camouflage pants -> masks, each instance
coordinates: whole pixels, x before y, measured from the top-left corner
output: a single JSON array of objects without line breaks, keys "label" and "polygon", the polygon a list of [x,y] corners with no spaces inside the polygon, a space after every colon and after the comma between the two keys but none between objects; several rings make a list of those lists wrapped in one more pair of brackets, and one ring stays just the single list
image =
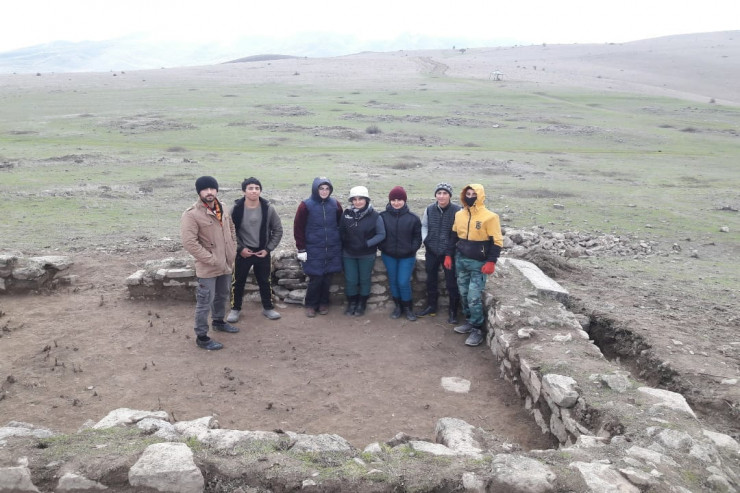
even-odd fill
[{"label": "camouflage pants", "polygon": [[471,259],[464,256],[458,252],[455,257],[455,264],[457,275],[457,282],[462,305],[463,312],[468,322],[476,327],[482,328],[484,324],[485,316],[482,298],[488,276],[480,271],[485,262]]}]

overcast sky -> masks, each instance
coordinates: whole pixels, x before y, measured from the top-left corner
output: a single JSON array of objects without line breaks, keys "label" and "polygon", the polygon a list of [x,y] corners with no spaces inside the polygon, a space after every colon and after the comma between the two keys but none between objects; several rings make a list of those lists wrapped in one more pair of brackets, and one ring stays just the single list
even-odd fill
[{"label": "overcast sky", "polygon": [[193,2],[166,0],[14,0],[3,3],[0,30],[0,52],[55,41],[97,41],[144,33],[156,40],[227,43],[235,38],[247,36],[285,37],[304,32],[323,32],[353,35],[360,40],[368,42],[391,39],[403,34],[487,40],[516,39],[523,43],[539,44],[624,42],[667,35],[740,29],[740,0],[611,0],[467,0],[435,1],[425,0],[210,0]]}]

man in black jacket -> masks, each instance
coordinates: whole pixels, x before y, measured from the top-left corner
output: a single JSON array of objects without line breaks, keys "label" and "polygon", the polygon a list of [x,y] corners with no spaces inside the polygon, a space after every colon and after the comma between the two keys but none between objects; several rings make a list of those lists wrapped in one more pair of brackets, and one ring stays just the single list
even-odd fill
[{"label": "man in black jacket", "polygon": [[271,259],[270,252],[274,250],[281,240],[283,233],[281,221],[274,207],[265,199],[261,197],[262,186],[257,178],[251,177],[244,180],[241,185],[244,197],[235,201],[231,211],[231,216],[236,230],[237,242],[237,253],[231,291],[231,310],[226,321],[233,323],[239,320],[245,284],[252,267],[259,287],[264,316],[271,320],[280,319],[280,314],[274,310],[270,281],[271,273]]},{"label": "man in black jacket", "polygon": [[453,324],[458,323],[457,315],[460,299],[455,274],[454,263],[451,269],[444,268],[443,264],[449,242],[455,215],[461,208],[451,202],[452,188],[450,184],[442,182],[435,187],[435,202],[426,208],[422,217],[422,240],[425,246],[425,260],[427,299],[427,306],[417,315],[422,317],[427,316],[436,316],[438,308],[438,272],[441,265],[443,268],[446,287],[449,299],[449,312],[448,323]]}]

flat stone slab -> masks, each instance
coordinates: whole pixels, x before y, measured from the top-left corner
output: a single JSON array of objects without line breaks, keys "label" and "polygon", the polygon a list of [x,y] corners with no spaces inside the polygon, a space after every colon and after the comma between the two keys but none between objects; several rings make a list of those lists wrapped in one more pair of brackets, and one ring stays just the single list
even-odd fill
[{"label": "flat stone slab", "polygon": [[462,393],[467,393],[470,391],[471,383],[470,381],[459,377],[441,377],[441,386],[446,390],[451,392]]},{"label": "flat stone slab", "polygon": [[157,443],[147,447],[141,457],[131,468],[128,475],[129,482],[132,486],[151,488],[157,491],[164,492],[191,493],[201,493],[204,489],[205,483],[204,478],[200,470],[193,461],[193,454],[189,447],[183,443]]},{"label": "flat stone slab", "polygon": [[569,297],[568,291],[544,273],[534,264],[530,262],[522,260],[509,258],[502,258],[500,261],[506,266],[510,266],[521,272],[537,291],[538,296],[542,297],[555,299],[562,302],[566,302]]},{"label": "flat stone slab", "polygon": [[99,429],[110,428],[120,426],[127,426],[138,422],[146,418],[152,418],[166,420],[170,418],[166,411],[147,411],[135,410],[127,408],[120,408],[110,412],[108,415],[93,426],[94,429]]}]

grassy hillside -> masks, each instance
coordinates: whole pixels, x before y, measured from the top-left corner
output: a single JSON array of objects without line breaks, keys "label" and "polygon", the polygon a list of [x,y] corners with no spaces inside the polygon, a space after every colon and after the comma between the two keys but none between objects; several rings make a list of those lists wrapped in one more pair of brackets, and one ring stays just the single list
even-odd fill
[{"label": "grassy hillside", "polygon": [[[556,88],[544,90],[531,82],[496,84],[477,78],[449,77],[422,71],[395,81],[393,70],[378,79],[305,84],[281,62],[241,67],[242,81],[207,68],[210,77],[186,78],[162,71],[107,75],[107,82],[95,82],[102,74],[69,76],[63,83],[0,87],[0,190],[8,203],[0,229],[0,248],[45,252],[92,248],[125,249],[154,244],[177,249],[180,213],[196,199],[192,184],[198,175],[212,174],[221,182],[221,198],[228,204],[240,196],[239,183],[245,176],[259,176],[265,188],[264,195],[275,202],[287,227],[300,200],[308,195],[312,177],[324,174],[334,180],[336,196],[344,202],[351,185],[367,185],[376,206],[384,207],[391,186],[407,187],[412,208],[419,213],[431,199],[435,182],[450,181],[456,190],[473,181],[485,185],[489,207],[501,214],[506,227],[525,228],[540,225],[552,230],[604,232],[659,241],[665,251],[674,243],[711,244],[728,260],[738,255],[740,194],[738,108],[648,95]],[[249,70],[283,70],[283,80],[249,80]],[[726,262],[720,283],[731,284],[739,277],[736,262]],[[729,233],[719,233],[721,226],[729,226]]]}]

